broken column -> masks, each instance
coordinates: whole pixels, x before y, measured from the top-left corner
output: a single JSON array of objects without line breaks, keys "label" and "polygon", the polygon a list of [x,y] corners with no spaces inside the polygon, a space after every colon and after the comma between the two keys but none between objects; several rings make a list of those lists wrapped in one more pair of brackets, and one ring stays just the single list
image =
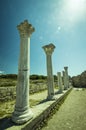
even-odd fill
[{"label": "broken column", "polygon": [[55,48],[55,47],[51,42],[51,44],[43,46],[43,48],[46,54],[47,70],[47,74],[48,88],[48,95],[47,99],[52,100],[50,99],[54,99],[54,80],[53,76],[52,63],[52,54]]},{"label": "broken column", "polygon": [[67,90],[69,87],[69,80],[68,71],[68,67],[64,67],[65,73],[65,84]]},{"label": "broken column", "polygon": [[61,72],[59,72],[57,73],[58,77],[58,89],[59,87],[58,93],[62,93],[63,92],[63,88],[62,81]]},{"label": "broken column", "polygon": [[31,23],[30,25],[26,19],[24,22],[17,26],[18,32],[19,30],[20,38],[20,55],[19,59],[18,74],[17,88],[16,91],[16,101],[15,108],[14,112],[12,116],[12,121],[18,124],[22,124],[26,122],[32,118],[33,116],[33,115],[30,109],[29,104],[29,77],[30,73],[29,75],[30,71],[30,40],[31,34],[36,30],[32,27]]}]

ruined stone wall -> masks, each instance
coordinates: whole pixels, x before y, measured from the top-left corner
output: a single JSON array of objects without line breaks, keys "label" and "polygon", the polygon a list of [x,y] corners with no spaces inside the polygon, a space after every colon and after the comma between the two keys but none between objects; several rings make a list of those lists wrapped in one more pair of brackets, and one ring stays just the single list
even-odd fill
[{"label": "ruined stone wall", "polygon": [[[0,101],[5,101],[12,100],[16,98],[16,86],[11,86],[13,87],[10,86],[8,87],[0,87]],[[30,94],[37,93],[35,92],[40,92],[47,89],[47,83],[31,83],[30,86]],[[55,83],[55,87],[57,85],[56,81]]]},{"label": "ruined stone wall", "polygon": [[16,87],[14,86],[12,87],[0,87],[0,101],[6,101],[10,100],[15,99],[16,95]]}]

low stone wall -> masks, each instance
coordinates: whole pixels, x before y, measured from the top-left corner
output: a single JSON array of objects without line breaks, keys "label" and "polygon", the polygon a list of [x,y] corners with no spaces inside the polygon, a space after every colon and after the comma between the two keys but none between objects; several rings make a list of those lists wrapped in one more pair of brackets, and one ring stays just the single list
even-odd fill
[{"label": "low stone wall", "polygon": [[[0,87],[0,101],[7,101],[12,100],[16,98],[16,86],[10,86],[8,87]],[[47,83],[31,83],[30,86],[30,94],[31,94],[42,91],[46,89],[47,89]],[[55,87],[56,85],[58,83],[55,83]]]},{"label": "low stone wall", "polygon": [[0,101],[6,101],[15,99],[16,95],[16,87],[12,86],[14,87],[0,87]]},{"label": "low stone wall", "polygon": [[47,83],[38,83],[34,84],[35,83],[31,84],[30,85],[30,94],[31,94],[42,91],[46,89],[47,89]]}]

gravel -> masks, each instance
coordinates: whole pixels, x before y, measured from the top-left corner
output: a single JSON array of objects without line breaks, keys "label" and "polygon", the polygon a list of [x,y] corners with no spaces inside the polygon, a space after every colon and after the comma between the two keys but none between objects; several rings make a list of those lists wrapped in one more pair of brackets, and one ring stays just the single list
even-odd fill
[{"label": "gravel", "polygon": [[66,99],[65,101],[61,106],[59,110],[59,111],[56,112],[48,122],[47,126],[42,128],[42,130],[86,130],[86,89],[73,89]]}]

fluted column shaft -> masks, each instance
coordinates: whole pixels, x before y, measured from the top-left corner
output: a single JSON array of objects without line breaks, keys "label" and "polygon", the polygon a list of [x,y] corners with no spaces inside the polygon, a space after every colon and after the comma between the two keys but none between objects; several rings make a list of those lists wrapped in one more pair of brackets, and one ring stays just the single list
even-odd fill
[{"label": "fluted column shaft", "polygon": [[64,67],[65,71],[65,79],[66,89],[68,89],[69,85],[69,80],[68,71],[68,67]]},{"label": "fluted column shaft", "polygon": [[57,73],[58,77],[58,83],[59,93],[62,93],[63,92],[63,88],[62,81],[61,72],[59,72]]},{"label": "fluted column shaft", "polygon": [[30,37],[32,33],[33,31],[34,33],[34,29],[31,24],[30,25],[26,19],[24,22],[17,26],[18,30],[19,30],[20,38],[20,55],[19,59],[18,74],[17,88],[16,91],[16,101],[15,108],[12,118],[13,121],[18,124],[21,124],[27,121],[32,118],[32,114],[33,115],[29,107],[29,77],[30,73],[29,75],[30,71]]},{"label": "fluted column shaft", "polygon": [[52,62],[51,55],[46,54],[48,55],[46,56],[47,62],[47,74],[48,88],[48,98],[51,98],[54,94],[54,82],[52,68]]},{"label": "fluted column shaft", "polygon": [[47,70],[47,74],[48,88],[48,97],[46,98],[50,99],[53,99],[54,93],[54,81],[53,76],[52,63],[52,54],[54,50],[55,46],[52,44],[48,44],[50,45],[43,46],[43,48],[45,52],[46,56]]},{"label": "fluted column shaft", "polygon": [[64,70],[63,72],[63,77],[64,89],[65,91],[67,88],[66,79],[66,75]]}]

